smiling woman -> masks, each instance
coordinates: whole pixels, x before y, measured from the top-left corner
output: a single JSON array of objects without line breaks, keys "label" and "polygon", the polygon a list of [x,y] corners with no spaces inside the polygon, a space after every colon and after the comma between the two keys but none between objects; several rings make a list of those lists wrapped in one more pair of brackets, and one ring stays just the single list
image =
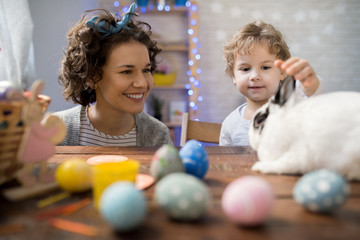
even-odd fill
[{"label": "smiling woman", "polygon": [[[106,10],[94,10],[85,12],[82,18],[68,33],[68,44],[59,74],[60,83],[64,86],[63,94],[66,100],[72,99],[74,103],[82,105],[54,114],[61,117],[68,127],[68,134],[62,145],[120,146],[160,146],[164,144],[172,144],[168,128],[161,122],[143,112],[145,102],[153,85],[152,72],[157,68],[156,57],[160,51],[150,37],[152,28],[146,23],[133,20],[135,6],[134,3],[120,20]],[[89,14],[97,14],[90,19]]]}]

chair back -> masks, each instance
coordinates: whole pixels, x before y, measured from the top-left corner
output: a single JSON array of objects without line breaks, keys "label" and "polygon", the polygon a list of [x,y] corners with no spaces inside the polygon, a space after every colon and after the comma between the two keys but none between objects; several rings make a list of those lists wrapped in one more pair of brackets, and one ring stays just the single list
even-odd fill
[{"label": "chair back", "polygon": [[188,113],[183,113],[181,132],[180,146],[183,146],[188,140],[193,139],[201,142],[212,143],[219,143],[219,139],[221,127],[221,123],[214,123],[198,121],[190,120],[189,117]]}]

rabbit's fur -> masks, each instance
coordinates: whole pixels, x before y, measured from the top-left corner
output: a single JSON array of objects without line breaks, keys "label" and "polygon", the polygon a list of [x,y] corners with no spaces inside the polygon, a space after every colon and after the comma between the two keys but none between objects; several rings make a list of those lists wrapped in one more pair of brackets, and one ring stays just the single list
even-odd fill
[{"label": "rabbit's fur", "polygon": [[295,80],[291,77],[287,77],[283,82],[277,93],[269,102],[259,109],[252,120],[249,132],[249,140],[251,145],[257,152],[259,161],[254,164],[252,169],[264,173],[287,174],[303,174],[316,169],[325,168],[336,171],[350,180],[360,180],[360,92],[336,92],[315,96],[305,99],[297,95],[294,86]]}]

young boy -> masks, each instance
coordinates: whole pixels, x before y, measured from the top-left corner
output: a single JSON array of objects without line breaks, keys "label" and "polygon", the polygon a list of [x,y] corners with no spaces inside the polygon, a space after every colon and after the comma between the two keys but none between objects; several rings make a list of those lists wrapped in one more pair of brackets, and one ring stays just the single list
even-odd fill
[{"label": "young boy", "polygon": [[307,96],[313,95],[319,87],[319,80],[314,70],[306,60],[296,57],[291,57],[288,46],[283,38],[282,34],[271,25],[260,21],[256,21],[246,25],[237,32],[226,44],[224,48],[224,52],[226,63],[226,72],[232,79],[239,92],[245,96],[247,102],[241,105],[226,117],[222,124],[219,142],[220,146],[231,145],[245,146],[249,145],[248,133],[250,122],[255,112],[275,94],[281,81],[288,75],[294,76],[297,81],[297,89]]}]

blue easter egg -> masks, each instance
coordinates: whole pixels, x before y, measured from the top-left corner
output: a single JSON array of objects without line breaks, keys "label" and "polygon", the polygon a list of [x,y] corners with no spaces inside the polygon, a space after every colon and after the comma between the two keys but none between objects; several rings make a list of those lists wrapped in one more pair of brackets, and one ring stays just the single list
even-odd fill
[{"label": "blue easter egg", "polygon": [[209,166],[209,162],[207,153],[205,149],[201,144],[201,143],[195,140],[188,140],[180,150],[179,153],[180,156],[185,168],[185,172],[189,174],[193,175],[201,179],[204,177],[207,171]]},{"label": "blue easter egg", "polygon": [[321,169],[305,174],[296,184],[293,190],[293,195],[296,202],[300,204],[306,209],[311,212],[324,213],[328,213],[333,211],[337,209],[343,205],[346,201],[350,192],[349,186],[346,180],[342,176],[335,172],[325,169]]},{"label": "blue easter egg", "polygon": [[144,219],[146,215],[147,204],[144,196],[142,192],[136,189],[135,184],[131,182],[123,181],[119,181],[112,184],[105,189],[100,198],[100,210],[101,214],[106,221],[114,228],[119,231],[128,231],[132,230],[136,228],[141,224]]}]

